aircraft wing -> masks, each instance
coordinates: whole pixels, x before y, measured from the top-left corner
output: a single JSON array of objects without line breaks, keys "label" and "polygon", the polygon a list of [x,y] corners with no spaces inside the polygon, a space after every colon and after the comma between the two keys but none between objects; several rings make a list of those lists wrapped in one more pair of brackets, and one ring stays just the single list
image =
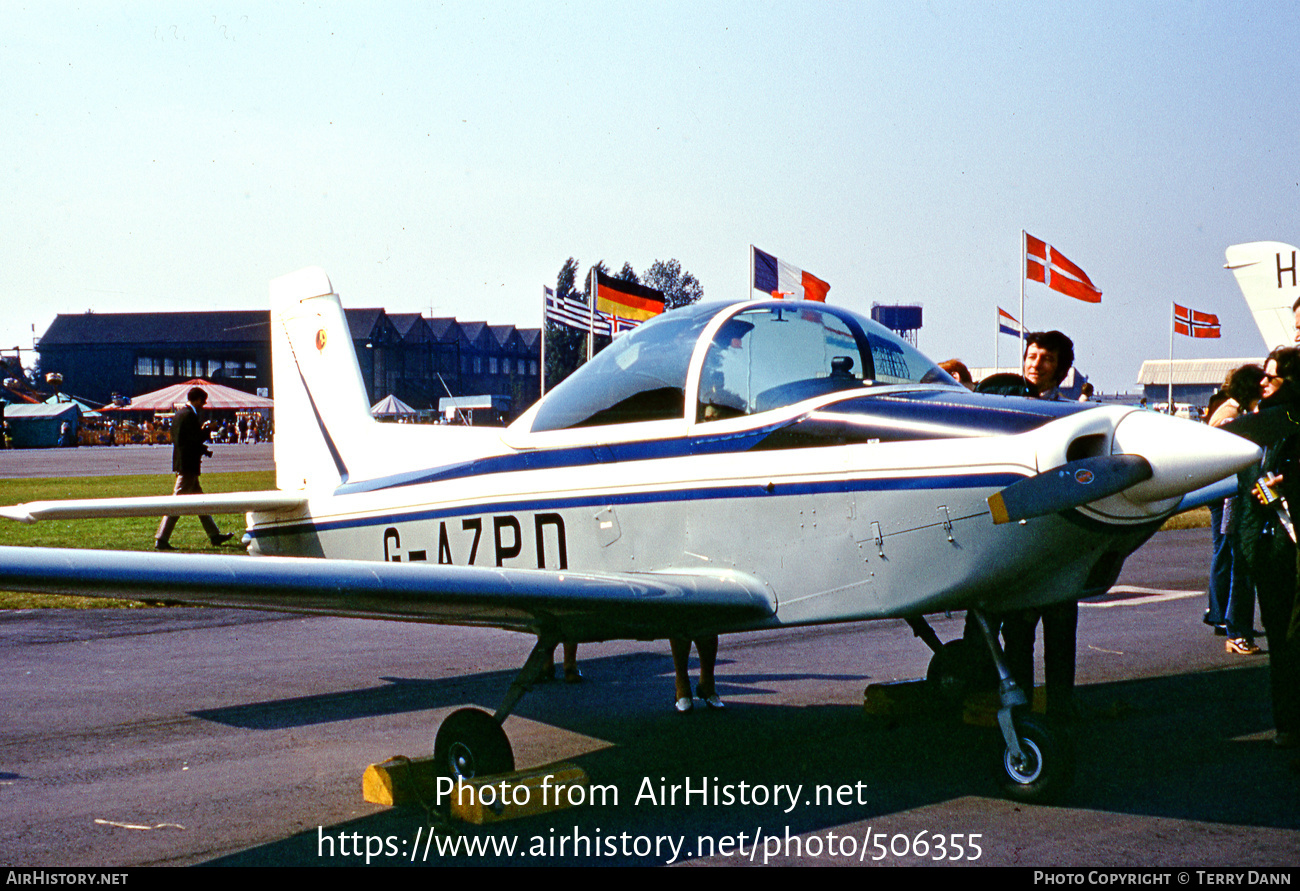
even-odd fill
[{"label": "aircraft wing", "polygon": [[42,501],[0,507],[0,517],[27,523],[48,520],[164,516],[238,514],[254,511],[272,512],[297,509],[306,503],[308,496],[304,492],[269,490],[177,496],[173,495],[118,498]]},{"label": "aircraft wing", "polygon": [[18,547],[0,547],[0,589],[151,600],[314,614],[496,627],[525,631],[552,628],[573,639],[654,638],[692,634],[693,630],[732,627],[775,615],[775,595],[761,582],[740,572],[703,570],[624,573],[577,572],[327,559],[205,555]]}]

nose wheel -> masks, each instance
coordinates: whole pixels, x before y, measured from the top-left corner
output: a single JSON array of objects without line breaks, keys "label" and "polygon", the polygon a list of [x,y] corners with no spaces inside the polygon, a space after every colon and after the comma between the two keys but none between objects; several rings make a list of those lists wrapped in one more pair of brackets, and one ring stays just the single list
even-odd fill
[{"label": "nose wheel", "polygon": [[1065,732],[1052,729],[1038,717],[1030,715],[1020,715],[1013,718],[1018,752],[1008,745],[1003,750],[1001,761],[1003,791],[1009,798],[1030,803],[1050,802],[1072,784],[1075,760],[1069,738]]},{"label": "nose wheel", "polygon": [[1011,798],[1026,802],[1046,802],[1063,794],[1074,780],[1074,752],[1065,728],[1054,727],[1028,711],[1028,699],[1008,670],[1003,653],[988,617],[981,610],[971,609],[967,615],[973,617],[985,640],[998,674],[1000,705],[997,718],[1005,746],[1001,760],[1003,792]]}]

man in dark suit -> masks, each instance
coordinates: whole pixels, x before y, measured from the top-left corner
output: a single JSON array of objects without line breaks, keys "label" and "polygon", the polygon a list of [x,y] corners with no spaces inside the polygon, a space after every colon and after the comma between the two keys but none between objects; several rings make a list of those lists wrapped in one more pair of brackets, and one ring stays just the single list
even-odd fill
[{"label": "man in dark suit", "polygon": [[[1077,600],[1069,600],[1035,610],[1020,611],[1004,617],[1002,631],[1008,668],[1019,685],[1032,699],[1034,684],[1034,650],[1039,619],[1043,623],[1044,667],[1047,713],[1054,718],[1072,720],[1078,712],[1074,697],[1076,666],[1076,644],[1079,607]],[[1037,398],[1053,401],[1061,401],[1060,387],[1071,368],[1075,357],[1072,339],[1058,331],[1028,333],[1023,361],[1024,378],[1037,393]]]},{"label": "man in dark suit", "polygon": [[[173,471],[177,474],[174,495],[203,494],[199,480],[202,457],[212,455],[205,442],[200,416],[208,397],[203,389],[196,387],[189,390],[187,404],[177,411],[172,424],[173,456]],[[178,519],[175,515],[162,518],[156,536],[156,549],[161,550],[175,550],[168,541]],[[211,517],[203,514],[199,519],[213,546],[218,546],[233,538],[233,533],[221,533]]]}]

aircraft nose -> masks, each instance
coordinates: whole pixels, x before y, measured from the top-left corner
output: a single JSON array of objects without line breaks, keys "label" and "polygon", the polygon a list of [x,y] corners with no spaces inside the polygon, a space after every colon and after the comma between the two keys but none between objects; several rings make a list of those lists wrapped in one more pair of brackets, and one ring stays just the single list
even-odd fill
[{"label": "aircraft nose", "polygon": [[1123,496],[1136,503],[1153,502],[1181,495],[1226,478],[1260,459],[1261,449],[1242,437],[1206,425],[1146,411],[1134,411],[1122,418],[1114,428],[1112,453],[1139,455],[1148,461],[1152,470],[1151,478],[1126,490]]}]

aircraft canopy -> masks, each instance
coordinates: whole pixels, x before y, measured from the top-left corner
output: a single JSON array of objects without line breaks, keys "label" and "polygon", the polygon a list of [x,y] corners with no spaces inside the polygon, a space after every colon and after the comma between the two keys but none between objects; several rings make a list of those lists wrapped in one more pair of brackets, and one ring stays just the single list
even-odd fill
[{"label": "aircraft canopy", "polygon": [[832,392],[893,384],[958,384],[921,353],[880,324],[841,308],[799,300],[726,305],[710,304],[673,309],[621,337],[549,393],[532,418],[531,432],[659,420],[686,419],[688,387],[694,394],[693,421],[704,422],[761,413]]}]

